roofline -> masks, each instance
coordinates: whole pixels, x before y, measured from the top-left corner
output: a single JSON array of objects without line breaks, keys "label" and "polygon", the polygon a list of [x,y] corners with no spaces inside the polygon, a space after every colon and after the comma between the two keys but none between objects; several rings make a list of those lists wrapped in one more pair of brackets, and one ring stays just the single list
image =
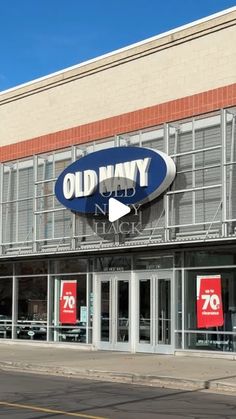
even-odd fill
[{"label": "roofline", "polygon": [[63,69],[32,80],[10,88],[2,91],[0,91],[0,95],[6,94],[22,88],[28,86],[32,85],[35,83],[43,81],[51,78],[52,77],[57,76],[64,73],[96,62],[102,59],[104,59],[129,50],[136,47],[141,46],[145,44],[162,38],[173,34],[180,31],[193,27],[199,24],[203,23],[230,13],[236,10],[236,6],[232,7],[224,10],[205,17],[192,22],[162,33],[146,39],[119,49],[110,52],[88,60]]}]

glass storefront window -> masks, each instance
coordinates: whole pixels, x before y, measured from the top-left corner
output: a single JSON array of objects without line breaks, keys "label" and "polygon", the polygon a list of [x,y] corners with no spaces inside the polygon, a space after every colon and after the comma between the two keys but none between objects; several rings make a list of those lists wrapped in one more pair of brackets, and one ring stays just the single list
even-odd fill
[{"label": "glass storefront window", "polygon": [[182,333],[178,332],[179,333],[175,333],[175,345],[176,349],[182,349]]},{"label": "glass storefront window", "polygon": [[18,278],[18,317],[16,333],[18,339],[46,340],[47,332],[47,277],[26,277],[22,278]]},{"label": "glass storefront window", "polygon": [[131,269],[131,257],[123,255],[119,256],[99,257],[97,257],[95,263],[95,268],[97,272],[122,271],[132,270]]},{"label": "glass storefront window", "polygon": [[174,266],[177,268],[181,268],[184,264],[184,259],[183,252],[175,252],[174,255]]},{"label": "glass storefront window", "polygon": [[236,265],[236,249],[234,248],[221,247],[219,249],[215,248],[215,249],[204,251],[206,250],[194,250],[190,252],[185,252],[185,266],[188,267],[219,266]]},{"label": "glass storefront window", "polygon": [[16,274],[25,276],[28,275],[34,275],[47,274],[48,268],[48,264],[47,260],[33,260],[31,261],[27,261],[17,262],[15,266],[16,266]]},{"label": "glass storefront window", "polygon": [[[185,345],[187,349],[209,349],[227,351],[235,351],[236,347],[233,343],[236,336],[236,269],[219,269],[215,270],[202,270],[186,271],[185,286],[185,330],[195,331],[198,333],[190,333],[186,334]],[[197,276],[208,278],[218,277],[220,282],[223,316],[222,325],[205,327],[198,327],[197,306]],[[209,315],[208,303],[210,300],[210,295],[206,294],[203,308],[205,311],[205,315]],[[214,299],[213,304],[214,306],[216,304]]]},{"label": "glass storefront window", "polygon": [[74,257],[76,258],[59,259],[54,261],[51,261],[51,267],[52,273],[68,273],[87,272],[87,260],[78,258],[79,257]]},{"label": "glass storefront window", "polygon": [[12,278],[0,278],[0,338],[11,338],[12,330]]},{"label": "glass storefront window", "polygon": [[150,253],[147,255],[144,254],[135,256],[134,259],[134,269],[143,270],[169,269],[173,267],[173,256],[169,254],[162,254]]},{"label": "glass storefront window", "polygon": [[186,349],[203,350],[213,351],[232,352],[236,352],[236,334],[228,334],[214,333],[210,331],[206,333],[185,333],[185,345]]},{"label": "glass storefront window", "polygon": [[92,281],[92,277],[85,275],[76,275],[61,276],[54,278],[54,283],[55,289],[54,293],[55,297],[54,302],[54,341],[68,342],[91,343],[92,339],[93,306]]},{"label": "glass storefront window", "polygon": [[12,263],[6,264],[8,263],[0,263],[0,276],[8,276],[13,275],[13,265]]},{"label": "glass storefront window", "polygon": [[182,328],[182,275],[181,271],[176,271],[175,275],[176,287],[176,296],[177,300],[176,309],[176,328],[179,330],[183,329]]},{"label": "glass storefront window", "polygon": [[220,275],[221,279],[222,294],[222,298],[224,321],[224,325],[218,328],[219,330],[224,331],[236,332],[236,269],[224,270],[220,269],[216,271],[208,270],[200,271],[186,271],[185,290],[185,302],[186,306],[185,310],[186,314],[185,321],[185,329],[192,330],[196,330],[197,328],[196,306],[197,300],[197,287],[196,283],[198,275],[209,276]]}]

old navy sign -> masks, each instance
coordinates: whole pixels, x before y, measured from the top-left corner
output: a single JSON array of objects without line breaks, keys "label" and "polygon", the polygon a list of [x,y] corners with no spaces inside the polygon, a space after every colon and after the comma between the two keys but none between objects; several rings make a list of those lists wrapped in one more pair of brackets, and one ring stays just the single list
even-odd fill
[{"label": "old navy sign", "polygon": [[153,149],[138,147],[114,147],[89,154],[79,159],[70,165],[62,172],[57,181],[55,187],[56,198],[66,207],[75,212],[84,213],[95,213],[96,206],[102,208],[107,212],[108,202],[109,198],[114,197],[126,205],[142,204],[146,202],[154,199],[167,189],[173,181],[176,171],[175,165],[172,159],[164,153]]}]

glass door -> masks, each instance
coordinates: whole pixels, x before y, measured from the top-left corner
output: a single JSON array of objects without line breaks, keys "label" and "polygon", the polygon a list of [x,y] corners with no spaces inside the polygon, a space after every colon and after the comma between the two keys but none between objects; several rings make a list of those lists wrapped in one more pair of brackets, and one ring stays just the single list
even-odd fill
[{"label": "glass door", "polygon": [[106,274],[98,275],[96,279],[97,283],[97,313],[96,317],[97,337],[97,345],[99,349],[129,350],[130,346],[130,275],[125,273],[124,274],[118,273],[120,274]]},{"label": "glass door", "polygon": [[115,328],[115,336],[116,340],[115,344],[117,348],[120,345],[121,349],[124,344],[128,345],[130,340],[130,325],[129,304],[130,294],[129,290],[130,286],[130,281],[127,279],[123,279],[119,278],[115,281],[116,289],[116,295],[117,293],[116,301],[117,309],[115,315],[116,315]]},{"label": "glass door", "polygon": [[159,273],[156,282],[156,295],[157,307],[156,338],[157,336],[156,346],[157,352],[166,353],[171,353],[174,351],[173,338],[173,316],[172,279],[170,275],[165,272]]},{"label": "glass door", "polygon": [[101,342],[110,344],[111,338],[111,279],[106,279],[108,280],[101,280],[100,285],[100,338]]},{"label": "glass door", "polygon": [[172,271],[166,271],[146,272],[140,272],[136,274],[136,295],[138,304],[137,311],[136,345],[136,350],[142,352],[173,353],[174,349],[173,340],[173,290]]},{"label": "glass door", "polygon": [[152,299],[153,289],[153,275],[147,272],[137,274],[136,290],[137,294],[138,308],[138,317],[136,334],[137,336],[137,343],[136,350],[142,352],[154,352],[153,345],[153,303]]}]

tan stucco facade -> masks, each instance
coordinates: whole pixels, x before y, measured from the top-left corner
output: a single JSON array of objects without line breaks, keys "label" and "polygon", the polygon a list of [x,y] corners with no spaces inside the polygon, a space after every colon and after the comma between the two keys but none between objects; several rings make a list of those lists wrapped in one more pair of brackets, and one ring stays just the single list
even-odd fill
[{"label": "tan stucco facade", "polygon": [[165,36],[156,38],[124,50],[59,73],[0,94],[0,146],[13,143],[76,126],[118,115],[209,90],[219,87],[229,85],[236,82],[236,7],[235,10],[218,17],[211,19]]}]

